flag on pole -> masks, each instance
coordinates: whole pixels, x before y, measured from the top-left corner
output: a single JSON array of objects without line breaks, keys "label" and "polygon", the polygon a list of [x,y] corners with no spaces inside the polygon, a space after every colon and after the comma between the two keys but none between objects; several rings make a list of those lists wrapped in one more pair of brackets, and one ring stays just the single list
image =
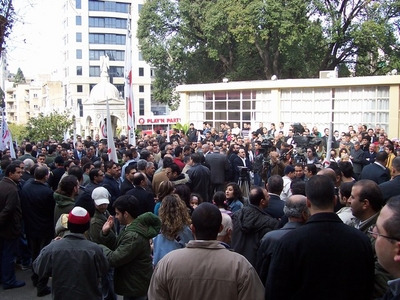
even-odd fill
[{"label": "flag on pole", "polygon": [[68,141],[68,129],[66,129],[64,133],[63,141],[66,142]]},{"label": "flag on pole", "polygon": [[115,147],[113,134],[112,129],[111,119],[110,115],[108,99],[107,100],[107,116],[106,120],[107,134],[107,145],[108,149],[107,151],[109,160],[111,161],[111,160],[115,162],[116,163],[118,163],[118,160]]},{"label": "flag on pole", "polygon": [[12,136],[10,130],[8,129],[8,125],[5,119],[5,111],[6,110],[2,109],[2,124],[1,128],[2,136],[0,147],[0,150],[4,151],[6,149],[10,149],[10,154],[12,158],[16,158],[16,155],[15,150],[13,145]]},{"label": "flag on pole", "polygon": [[76,125],[74,126],[73,137],[73,147],[75,150],[76,141],[77,143],[77,138]]},{"label": "flag on pole", "polygon": [[125,54],[125,64],[124,68],[125,78],[124,94],[126,102],[127,116],[128,126],[128,134],[129,144],[136,145],[134,126],[135,126],[134,113],[133,93],[132,88],[132,45],[131,22],[131,11],[130,13],[131,8],[129,8],[127,23],[126,45]]},{"label": "flag on pole", "polygon": [[101,133],[103,137],[103,138],[107,138],[107,130],[106,123],[104,119],[103,118],[100,124],[100,127]]},{"label": "flag on pole", "polygon": [[170,141],[170,128],[168,123],[167,128],[167,139],[166,139],[169,144]]}]

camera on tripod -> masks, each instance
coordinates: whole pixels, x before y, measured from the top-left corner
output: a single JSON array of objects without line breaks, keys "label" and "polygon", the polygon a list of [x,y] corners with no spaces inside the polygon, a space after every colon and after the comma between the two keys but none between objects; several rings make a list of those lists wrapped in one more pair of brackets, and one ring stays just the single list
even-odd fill
[{"label": "camera on tripod", "polygon": [[238,166],[239,172],[239,177],[247,177],[249,170],[247,167],[243,166]]}]

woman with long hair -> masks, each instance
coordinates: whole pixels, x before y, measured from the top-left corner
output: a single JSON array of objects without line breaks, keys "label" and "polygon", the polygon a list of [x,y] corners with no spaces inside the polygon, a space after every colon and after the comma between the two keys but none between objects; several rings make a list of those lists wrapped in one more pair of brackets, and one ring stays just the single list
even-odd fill
[{"label": "woman with long hair", "polygon": [[163,200],[159,211],[159,215],[161,222],[161,228],[160,233],[153,240],[153,264],[156,265],[165,255],[171,251],[185,247],[188,241],[194,239],[193,235],[189,227],[191,220],[186,205],[177,194],[169,194]]},{"label": "woman with long hair", "polygon": [[159,186],[159,191],[157,196],[158,200],[154,208],[154,214],[158,216],[158,212],[159,210],[164,197],[173,193],[175,189],[173,184],[171,181],[167,180],[163,181],[162,181]]},{"label": "woman with long hair", "polygon": [[243,207],[243,197],[242,192],[238,184],[234,182],[231,182],[227,184],[225,192],[226,197],[228,205],[228,207],[232,212],[233,213],[237,211]]}]

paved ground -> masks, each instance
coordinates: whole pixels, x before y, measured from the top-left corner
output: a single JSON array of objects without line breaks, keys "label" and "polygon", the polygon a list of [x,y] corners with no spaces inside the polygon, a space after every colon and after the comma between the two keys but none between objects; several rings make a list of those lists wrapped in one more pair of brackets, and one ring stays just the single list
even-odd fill
[{"label": "paved ground", "polygon": [[[8,290],[3,290],[2,285],[0,288],[0,300],[26,300],[37,299],[50,300],[51,298],[51,294],[44,297],[38,298],[36,295],[37,290],[33,286],[32,282],[30,278],[31,274],[31,270],[23,271],[19,269],[16,269],[16,276],[17,280],[22,280],[26,282],[25,286],[20,288]],[[51,284],[51,282],[48,283]]]},{"label": "paved ground", "polygon": [[[0,286],[0,300],[29,300],[36,299],[51,300],[51,294],[44,297],[40,297],[40,298],[36,296],[37,291],[35,287],[34,288],[30,278],[31,274],[31,270],[23,271],[19,269],[16,269],[16,276],[17,280],[22,280],[26,282],[25,286],[20,288],[8,290],[3,290],[2,286]],[[118,296],[118,300],[122,300],[123,298],[122,296]],[[51,286],[51,278],[48,285]]]}]

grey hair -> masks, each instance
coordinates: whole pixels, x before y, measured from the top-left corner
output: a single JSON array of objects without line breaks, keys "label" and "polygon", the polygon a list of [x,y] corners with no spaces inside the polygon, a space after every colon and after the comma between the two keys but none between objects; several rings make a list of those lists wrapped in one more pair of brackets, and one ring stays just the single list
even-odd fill
[{"label": "grey hair", "polygon": [[[308,211],[308,209],[306,203],[306,197],[299,195],[295,195],[288,198],[285,203],[284,209],[284,214],[289,218],[302,218],[302,213]],[[297,198],[299,197],[303,198],[301,199]]]},{"label": "grey hair", "polygon": [[146,169],[147,165],[147,161],[143,159],[140,159],[137,163],[137,167],[138,171],[144,171]]},{"label": "grey hair", "polygon": [[34,164],[34,161],[32,159],[28,158],[27,158],[23,161],[24,165],[24,170],[26,171],[30,169]]}]

